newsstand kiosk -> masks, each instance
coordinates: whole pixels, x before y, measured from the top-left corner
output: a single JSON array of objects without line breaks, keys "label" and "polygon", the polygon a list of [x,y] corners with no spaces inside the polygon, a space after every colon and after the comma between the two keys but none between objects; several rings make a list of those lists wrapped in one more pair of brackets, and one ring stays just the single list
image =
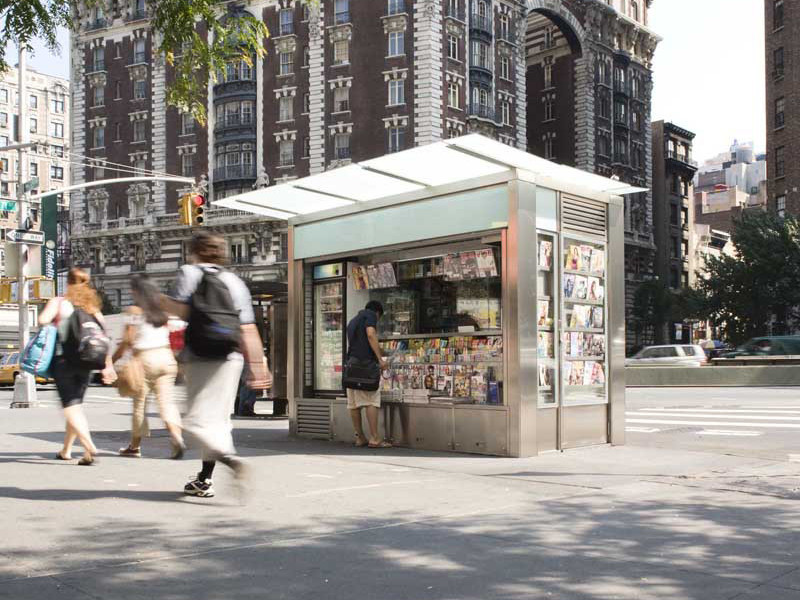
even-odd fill
[{"label": "newsstand kiosk", "polygon": [[417,448],[509,456],[525,456],[588,445],[625,443],[623,194],[644,192],[623,183],[553,163],[478,135],[469,135],[367,161],[217,202],[225,206],[289,220],[288,391],[291,435],[352,443],[354,434],[341,384],[346,324],[370,300],[380,300],[386,312],[379,324],[379,338],[392,367],[382,375],[382,429],[394,444]]}]

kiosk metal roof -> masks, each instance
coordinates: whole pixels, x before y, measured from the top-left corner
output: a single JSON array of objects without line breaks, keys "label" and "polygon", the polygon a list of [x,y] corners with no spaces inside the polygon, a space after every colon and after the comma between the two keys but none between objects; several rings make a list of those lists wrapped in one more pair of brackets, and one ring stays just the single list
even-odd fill
[{"label": "kiosk metal roof", "polygon": [[534,181],[560,188],[559,183],[582,189],[594,195],[607,195],[618,196],[645,191],[646,189],[555,163],[509,146],[479,134],[471,134],[353,164],[318,174],[215,201],[214,205],[284,220],[291,218],[350,206],[360,203],[387,199],[447,186],[491,176],[513,175],[515,171],[528,174]]}]

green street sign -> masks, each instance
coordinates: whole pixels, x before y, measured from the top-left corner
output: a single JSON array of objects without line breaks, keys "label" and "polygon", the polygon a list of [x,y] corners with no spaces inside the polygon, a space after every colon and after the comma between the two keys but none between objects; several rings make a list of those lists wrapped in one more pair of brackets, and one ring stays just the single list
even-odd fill
[{"label": "green street sign", "polygon": [[26,193],[38,188],[40,183],[38,177],[33,177],[23,185],[23,189],[25,193]]},{"label": "green street sign", "polygon": [[17,211],[17,202],[12,200],[0,200],[0,211]]}]

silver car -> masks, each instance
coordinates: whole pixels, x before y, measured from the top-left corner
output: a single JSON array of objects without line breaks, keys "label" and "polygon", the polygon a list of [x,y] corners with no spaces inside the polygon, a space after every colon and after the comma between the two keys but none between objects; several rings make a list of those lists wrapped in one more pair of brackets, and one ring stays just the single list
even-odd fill
[{"label": "silver car", "polygon": [[673,366],[698,367],[707,364],[707,359],[704,351],[700,345],[662,345],[660,346],[652,346],[644,348],[631,358],[626,359],[626,366]]}]

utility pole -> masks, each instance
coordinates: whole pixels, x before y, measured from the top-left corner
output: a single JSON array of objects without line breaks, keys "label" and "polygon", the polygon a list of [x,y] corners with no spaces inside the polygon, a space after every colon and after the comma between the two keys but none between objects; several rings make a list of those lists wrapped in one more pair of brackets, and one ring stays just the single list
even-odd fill
[{"label": "utility pole", "polygon": [[[25,185],[27,181],[28,165],[27,149],[30,138],[30,131],[27,115],[27,93],[26,48],[20,44],[18,66],[18,141],[18,182],[17,193],[18,229],[27,230],[31,225]],[[17,292],[19,315],[19,346],[20,357],[29,340],[30,329],[28,305],[28,288],[27,284],[28,264],[28,244],[19,244],[19,250]],[[28,408],[36,404],[36,382],[33,376],[22,371],[14,382],[14,394],[11,408]]]}]

